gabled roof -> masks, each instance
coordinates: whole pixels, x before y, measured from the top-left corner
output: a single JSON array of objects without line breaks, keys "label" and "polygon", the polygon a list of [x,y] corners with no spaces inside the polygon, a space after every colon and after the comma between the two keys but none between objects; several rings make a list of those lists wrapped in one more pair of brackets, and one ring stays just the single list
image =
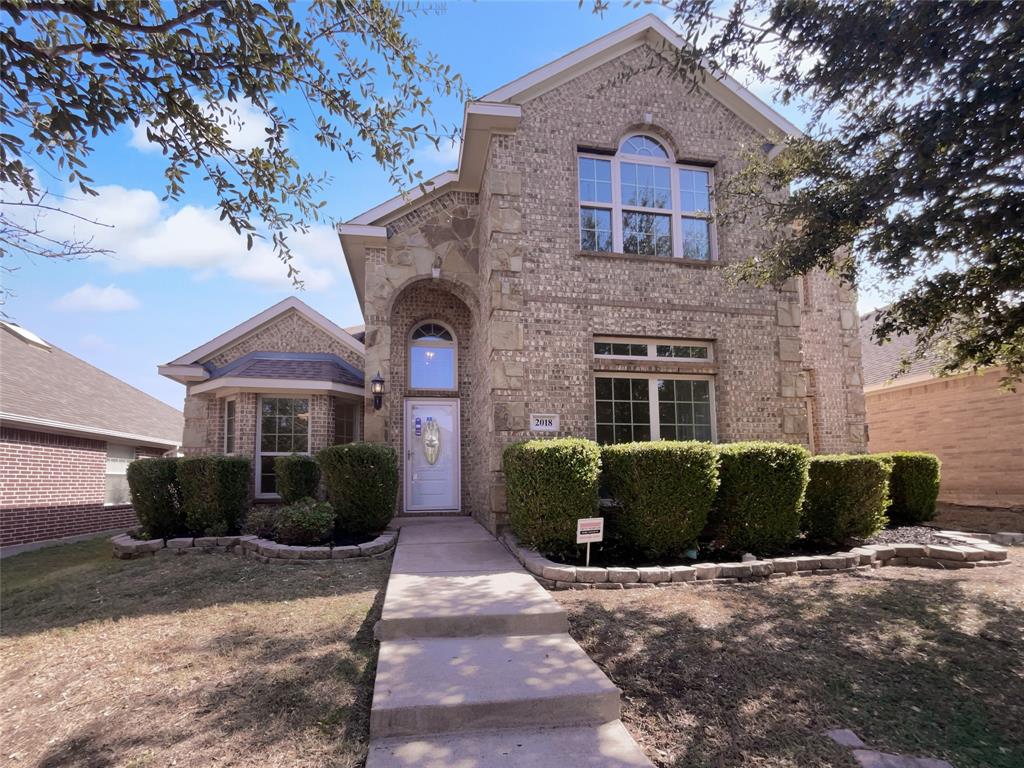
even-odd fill
[{"label": "gabled roof", "polygon": [[159,372],[163,375],[181,382],[208,380],[210,374],[202,364],[219,351],[236,343],[250,334],[254,333],[284,314],[293,311],[299,313],[307,320],[361,355],[365,354],[365,346],[342,328],[297,298],[293,296],[285,299],[172,361],[159,367]]},{"label": "gabled roof", "polygon": [[363,372],[335,355],[327,354],[272,353],[253,352],[211,373],[211,379],[215,380],[222,377],[245,378],[280,379],[308,381],[322,381],[362,388],[364,384],[364,376]]},{"label": "gabled roof", "polygon": [[[504,102],[520,105],[612,60],[633,49],[645,44],[664,45],[677,49],[688,48],[689,44],[665,22],[654,14],[648,14],[535,70],[483,96],[481,100],[487,102]],[[801,130],[727,74],[715,69],[705,60],[700,61],[709,76],[700,85],[766,137],[803,135]]]},{"label": "gabled roof", "polygon": [[149,445],[169,450],[180,446],[184,422],[181,412],[13,324],[0,321],[0,419],[5,425],[50,432],[67,433],[140,445]]},{"label": "gabled roof", "polygon": [[[689,44],[668,25],[654,14],[648,14],[527,74],[465,105],[462,143],[457,167],[426,180],[414,189],[406,191],[338,225],[338,234],[359,302],[362,307],[366,248],[386,246],[386,225],[406,212],[448,192],[479,190],[490,137],[496,133],[510,133],[519,126],[522,104],[634,49],[646,44],[658,47],[670,46],[679,49]],[[702,62],[709,75],[698,84],[765,137],[774,141],[781,137],[802,135],[801,130],[728,75]]]},{"label": "gabled roof", "polygon": [[917,340],[913,335],[894,336],[887,344],[879,345],[872,339],[871,334],[878,320],[879,311],[875,310],[861,317],[859,330],[862,352],[863,384],[865,388],[877,388],[890,382],[894,384],[911,383],[935,377],[932,371],[939,363],[938,355],[928,352],[924,357],[912,360],[908,369],[893,381],[899,369],[902,360],[913,355]]}]

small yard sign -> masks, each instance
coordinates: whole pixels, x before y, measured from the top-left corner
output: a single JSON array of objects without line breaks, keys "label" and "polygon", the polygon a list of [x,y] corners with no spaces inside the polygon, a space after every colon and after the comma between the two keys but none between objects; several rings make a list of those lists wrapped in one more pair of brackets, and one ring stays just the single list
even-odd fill
[{"label": "small yard sign", "polygon": [[577,524],[577,544],[579,544],[603,541],[604,518],[592,518],[578,519]]},{"label": "small yard sign", "polygon": [[530,414],[531,430],[537,432],[558,432],[560,424],[560,418],[558,414]]},{"label": "small yard sign", "polygon": [[604,518],[599,517],[597,518],[590,518],[578,519],[577,524],[577,544],[581,544],[585,543],[587,547],[586,554],[586,565],[589,566],[590,554],[590,543],[603,541]]}]

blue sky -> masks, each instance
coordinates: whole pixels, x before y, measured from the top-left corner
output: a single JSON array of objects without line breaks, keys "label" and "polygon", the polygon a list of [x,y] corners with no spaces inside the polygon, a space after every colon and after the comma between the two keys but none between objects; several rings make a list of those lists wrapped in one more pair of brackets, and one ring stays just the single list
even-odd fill
[{"label": "blue sky", "polygon": [[[169,361],[294,292],[282,266],[267,252],[247,253],[243,240],[215,219],[212,194],[196,179],[180,202],[161,203],[163,162],[160,154],[147,147],[144,136],[127,128],[97,144],[88,172],[104,190],[98,200],[82,201],[83,210],[114,226],[101,235],[118,253],[76,262],[21,261],[19,270],[2,278],[15,295],[4,308],[11,319],[57,345],[180,409],[185,388],[156,374],[156,365]],[[413,18],[407,30],[461,75],[474,95],[481,95],[650,11],[616,6],[600,18],[573,2],[448,2],[444,13]],[[299,297],[343,327],[363,322],[337,239],[326,224],[295,245],[308,286]],[[334,178],[325,195],[329,217],[346,220],[394,195],[385,172],[368,158],[350,165],[344,155],[331,155],[299,135],[289,141],[309,171],[327,170]],[[457,152],[427,145],[417,150],[417,163],[427,177],[455,166]],[[438,119],[448,124],[461,122],[462,106],[455,98],[436,102]],[[798,110],[781,110],[799,126],[803,122]],[[250,123],[257,137],[260,125]]]}]

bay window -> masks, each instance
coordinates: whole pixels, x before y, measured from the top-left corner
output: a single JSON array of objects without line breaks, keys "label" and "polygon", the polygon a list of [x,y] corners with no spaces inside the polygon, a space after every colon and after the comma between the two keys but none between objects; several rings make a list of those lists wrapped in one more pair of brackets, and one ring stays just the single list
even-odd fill
[{"label": "bay window", "polygon": [[309,398],[261,396],[259,400],[257,475],[257,496],[265,498],[277,495],[274,462],[277,456],[288,455],[295,453],[308,454],[310,437]]},{"label": "bay window", "polygon": [[712,176],[710,169],[676,164],[661,144],[650,137],[638,134],[624,140],[615,156],[581,152],[578,157],[580,220],[580,249],[592,252],[613,252],[644,256],[667,257],[706,261],[714,258],[711,202]]}]

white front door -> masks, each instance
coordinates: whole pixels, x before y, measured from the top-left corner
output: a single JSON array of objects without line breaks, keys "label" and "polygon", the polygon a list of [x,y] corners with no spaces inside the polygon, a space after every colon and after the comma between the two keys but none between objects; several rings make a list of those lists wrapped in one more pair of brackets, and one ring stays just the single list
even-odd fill
[{"label": "white front door", "polygon": [[405,400],[405,433],[404,438],[405,460],[405,511],[460,511],[460,416],[458,399],[421,399],[411,398]]}]

